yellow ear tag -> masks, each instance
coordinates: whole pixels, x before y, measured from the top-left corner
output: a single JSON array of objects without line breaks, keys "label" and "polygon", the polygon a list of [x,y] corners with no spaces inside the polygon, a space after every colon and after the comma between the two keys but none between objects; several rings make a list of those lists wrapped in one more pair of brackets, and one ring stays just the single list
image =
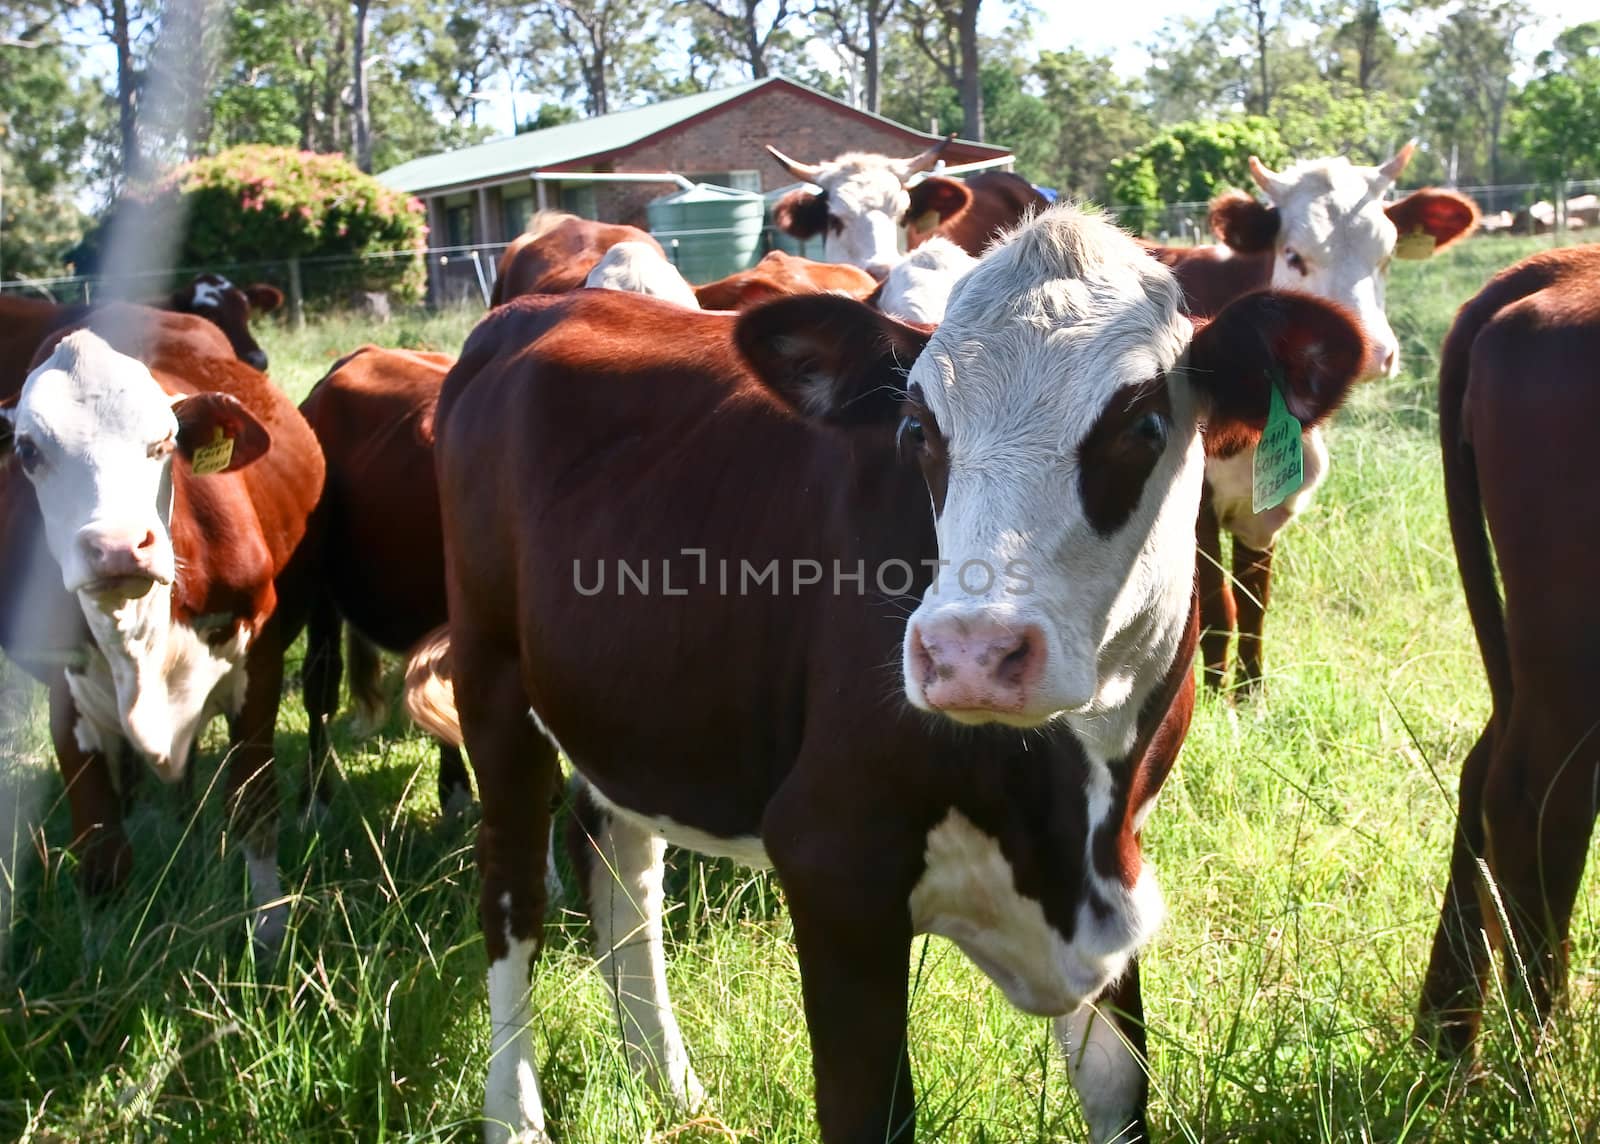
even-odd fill
[{"label": "yellow ear tag", "polygon": [[1398,237],[1394,253],[1395,257],[1408,260],[1425,260],[1431,257],[1437,244],[1434,237],[1418,227],[1412,233]]},{"label": "yellow ear tag", "polygon": [[936,210],[928,210],[913,221],[914,228],[920,231],[934,230],[941,224],[942,218]]},{"label": "yellow ear tag", "polygon": [[209,475],[227,470],[231,462],[234,446],[233,438],[225,436],[220,426],[215,426],[212,443],[197,448],[193,451],[190,462],[191,471],[196,475]]}]

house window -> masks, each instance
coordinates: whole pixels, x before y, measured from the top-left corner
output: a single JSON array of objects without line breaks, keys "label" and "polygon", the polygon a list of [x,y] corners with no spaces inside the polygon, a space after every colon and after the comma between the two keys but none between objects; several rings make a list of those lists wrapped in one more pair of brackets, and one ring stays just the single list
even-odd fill
[{"label": "house window", "polygon": [[470,245],[475,241],[473,221],[473,207],[469,204],[446,207],[445,214],[446,241],[448,246],[463,246]]},{"label": "house window", "polygon": [[583,218],[592,220],[597,218],[597,203],[594,183],[572,185],[562,185],[560,192],[561,209]]},{"label": "house window", "polygon": [[508,238],[521,234],[526,228],[526,224],[534,212],[535,198],[531,194],[514,197],[508,197],[503,200],[504,235]]},{"label": "house window", "polygon": [[694,181],[758,193],[762,192],[761,177],[757,170],[744,169],[740,170],[699,173],[688,176]]}]

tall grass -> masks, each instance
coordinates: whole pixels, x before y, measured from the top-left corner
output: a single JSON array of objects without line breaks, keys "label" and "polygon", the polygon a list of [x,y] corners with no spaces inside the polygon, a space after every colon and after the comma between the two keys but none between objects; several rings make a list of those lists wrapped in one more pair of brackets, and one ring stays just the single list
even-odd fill
[{"label": "tall grass", "polygon": [[[1281,541],[1264,696],[1237,708],[1206,698],[1145,839],[1169,900],[1170,920],[1144,957],[1156,1133],[1169,1141],[1590,1141],[1600,1136],[1600,1015],[1595,998],[1595,890],[1585,887],[1575,922],[1575,982],[1568,1009],[1542,1042],[1520,1022],[1491,1013],[1480,1077],[1471,1081],[1411,1047],[1411,1017],[1440,899],[1453,823],[1455,775],[1487,712],[1485,687],[1456,579],[1439,484],[1432,391],[1438,345],[1457,305],[1533,243],[1482,240],[1426,263],[1396,264],[1389,305],[1408,365],[1400,379],[1363,388],[1329,434],[1334,469],[1315,507]],[[285,820],[280,864],[294,897],[292,934],[275,964],[256,963],[246,938],[244,866],[225,844],[214,770],[223,739],[214,729],[193,793],[141,786],[132,820],[137,872],[116,901],[90,905],[75,891],[64,804],[36,702],[8,730],[6,783],[40,792],[43,810],[0,855],[13,935],[0,963],[0,1137],[33,1140],[418,1140],[474,1138],[488,1040],[483,951],[477,928],[471,820],[439,818],[432,748],[396,719],[379,736],[357,741],[340,717],[335,805],[318,829]],[[814,1140],[809,1057],[788,920],[771,880],[680,852],[674,857],[670,976],[691,1054],[712,1101],[693,1122],[672,1114],[630,1074],[577,914],[556,910],[536,979],[542,1074],[558,1138],[573,1143]],[[1082,1139],[1082,1124],[1044,1022],[1020,1016],[950,944],[915,942],[911,1034],[923,1139],[1007,1143]],[[457,314],[372,328],[337,320],[265,339],[281,384],[302,394],[337,356],[365,340],[454,348],[473,316]],[[285,791],[298,784],[306,729],[295,661],[278,737]]]}]

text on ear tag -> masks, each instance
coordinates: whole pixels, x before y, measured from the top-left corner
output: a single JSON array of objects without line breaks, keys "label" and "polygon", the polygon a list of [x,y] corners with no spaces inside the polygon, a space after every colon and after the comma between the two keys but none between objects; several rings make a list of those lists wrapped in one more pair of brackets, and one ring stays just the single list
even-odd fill
[{"label": "text on ear tag", "polygon": [[229,467],[233,455],[234,443],[233,438],[225,436],[221,427],[214,427],[212,443],[194,449],[190,461],[191,471],[196,475],[208,475],[224,471]]},{"label": "text on ear tag", "polygon": [[1418,227],[1411,233],[1399,237],[1394,251],[1395,257],[1408,260],[1425,260],[1431,257],[1437,244],[1434,237]]},{"label": "text on ear tag", "polygon": [[1252,476],[1252,512],[1259,513],[1275,507],[1302,485],[1304,479],[1302,429],[1300,422],[1289,412],[1281,394],[1281,376],[1275,370],[1271,376],[1269,409],[1265,427],[1255,452]]}]

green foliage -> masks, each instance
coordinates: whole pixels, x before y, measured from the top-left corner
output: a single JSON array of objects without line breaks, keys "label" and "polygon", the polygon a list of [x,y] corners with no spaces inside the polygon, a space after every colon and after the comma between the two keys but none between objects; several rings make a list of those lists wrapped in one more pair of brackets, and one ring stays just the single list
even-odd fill
[{"label": "green foliage", "polygon": [[382,185],[340,156],[248,145],[187,164],[134,198],[135,204],[178,196],[187,215],[186,236],[178,257],[180,266],[205,267],[247,263],[282,264],[285,259],[319,260],[318,273],[304,277],[307,296],[343,300],[351,289],[387,289],[403,301],[416,298],[424,285],[424,270],[420,256],[358,260],[364,255],[423,249],[426,228],[421,202]]},{"label": "green foliage", "polygon": [[1541,62],[1547,70],[1530,81],[1514,99],[1508,135],[1508,147],[1521,154],[1539,179],[1555,184],[1570,178],[1600,175],[1600,21],[1570,29],[1558,38],[1556,51],[1541,54]]},{"label": "green foliage", "polygon": [[1136,147],[1151,134],[1150,120],[1135,84],[1119,77],[1109,56],[1092,56],[1072,48],[1061,51],[1042,51],[1033,67],[1046,106],[1055,113],[1060,125],[1050,145],[1053,153],[1045,163],[1045,176],[1036,181],[1052,185],[1069,197],[1107,200],[1107,169],[1112,160]]},{"label": "green foliage", "polygon": [[1273,109],[1280,135],[1290,155],[1298,158],[1340,154],[1357,163],[1376,164],[1388,158],[1408,134],[1405,123],[1408,108],[1397,97],[1382,91],[1359,92],[1333,83],[1298,83],[1279,91]]},{"label": "green foliage", "polygon": [[1178,202],[1203,203],[1228,187],[1250,186],[1248,159],[1253,154],[1272,167],[1290,159],[1289,150],[1273,120],[1257,116],[1244,116],[1221,122],[1193,122],[1177,124],[1133,152],[1112,162],[1107,180],[1112,203],[1119,211],[1119,220],[1132,229],[1142,232],[1153,226],[1165,206]]}]

